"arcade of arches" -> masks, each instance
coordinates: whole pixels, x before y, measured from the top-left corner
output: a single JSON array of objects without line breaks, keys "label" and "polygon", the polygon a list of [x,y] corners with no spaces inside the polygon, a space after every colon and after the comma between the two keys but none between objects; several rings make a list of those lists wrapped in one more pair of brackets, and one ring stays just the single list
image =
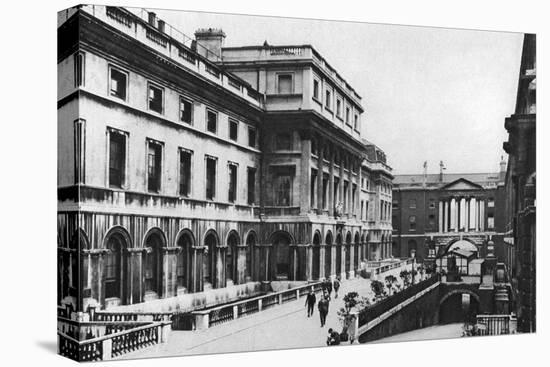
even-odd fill
[{"label": "arcade of arches", "polygon": [[[231,230],[223,237],[214,229],[208,229],[197,241],[197,235],[187,228],[178,232],[172,246],[164,232],[158,227],[150,228],[140,241],[133,241],[128,231],[123,226],[115,226],[107,232],[99,242],[98,248],[91,248],[82,229],[74,236],[79,238],[69,241],[67,248],[59,246],[60,275],[58,283],[58,302],[69,296],[77,298],[76,290],[79,277],[83,293],[78,301],[79,307],[83,307],[82,299],[95,300],[101,308],[122,305],[135,304],[161,298],[167,298],[250,282],[269,281],[302,281],[322,279],[336,276],[352,278],[370,254],[367,234],[349,230],[333,232],[330,228],[323,233],[317,230],[313,233],[310,244],[297,244],[290,232],[276,231],[269,236],[266,244],[259,243],[258,236],[253,229],[241,235],[237,230]],[[78,247],[80,247],[80,277],[78,273]]]}]

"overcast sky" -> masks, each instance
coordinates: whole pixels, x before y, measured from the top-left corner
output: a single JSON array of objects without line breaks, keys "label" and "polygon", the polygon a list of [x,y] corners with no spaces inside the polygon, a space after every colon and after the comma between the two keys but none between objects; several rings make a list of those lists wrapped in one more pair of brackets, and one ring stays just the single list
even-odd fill
[{"label": "overcast sky", "polygon": [[192,37],[197,28],[222,28],[226,34],[225,46],[261,45],[266,40],[272,45],[311,44],[352,86],[362,97],[365,110],[363,121],[366,138],[383,149],[395,174],[421,173],[424,160],[428,162],[428,173],[439,173],[439,160],[443,161],[449,173],[484,172],[497,171],[500,158],[504,153],[502,144],[507,138],[503,119],[514,112],[523,34],[506,32],[494,32],[331,21],[156,10],[158,17]]}]

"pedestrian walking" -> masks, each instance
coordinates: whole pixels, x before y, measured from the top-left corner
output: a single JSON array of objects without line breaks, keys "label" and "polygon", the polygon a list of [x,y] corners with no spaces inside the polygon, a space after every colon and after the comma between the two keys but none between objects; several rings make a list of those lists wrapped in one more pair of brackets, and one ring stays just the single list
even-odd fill
[{"label": "pedestrian walking", "polygon": [[331,283],[330,279],[328,279],[324,282],[326,282],[326,287],[328,292],[329,298],[332,292],[332,281]]},{"label": "pedestrian walking", "polygon": [[321,327],[325,327],[324,326],[326,322],[326,317],[329,311],[329,301],[330,300],[325,297],[323,297],[319,300],[318,304],[318,308],[320,316]]},{"label": "pedestrian walking", "polygon": [[311,290],[307,296],[306,299],[305,306],[307,306],[307,317],[309,317],[313,315],[314,311],[314,307],[316,302],[316,298],[315,293]]},{"label": "pedestrian walking", "polygon": [[334,279],[333,285],[335,293],[335,298],[339,297],[338,296],[338,291],[340,287],[340,283],[338,277]]}]

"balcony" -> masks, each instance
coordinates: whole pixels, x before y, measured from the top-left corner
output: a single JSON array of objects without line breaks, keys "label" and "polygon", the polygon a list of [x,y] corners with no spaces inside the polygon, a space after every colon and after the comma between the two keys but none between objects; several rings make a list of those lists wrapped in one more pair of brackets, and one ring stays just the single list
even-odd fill
[{"label": "balcony", "polygon": [[300,213],[300,207],[294,206],[265,206],[264,208],[263,206],[262,214],[266,216],[298,216]]}]

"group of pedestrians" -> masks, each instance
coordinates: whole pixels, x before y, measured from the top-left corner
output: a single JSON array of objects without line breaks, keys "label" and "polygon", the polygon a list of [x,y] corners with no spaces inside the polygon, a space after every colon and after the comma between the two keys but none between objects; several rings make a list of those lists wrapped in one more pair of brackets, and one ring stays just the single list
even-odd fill
[{"label": "group of pedestrians", "polygon": [[326,318],[328,314],[332,291],[334,290],[336,299],[338,296],[338,291],[340,287],[340,281],[337,277],[334,281],[326,280],[322,282],[321,286],[322,290],[322,294],[318,303],[314,292],[310,291],[306,298],[305,305],[307,308],[307,317],[311,317],[314,313],[314,309],[316,302],[319,311],[321,327],[324,327],[326,322]]}]

